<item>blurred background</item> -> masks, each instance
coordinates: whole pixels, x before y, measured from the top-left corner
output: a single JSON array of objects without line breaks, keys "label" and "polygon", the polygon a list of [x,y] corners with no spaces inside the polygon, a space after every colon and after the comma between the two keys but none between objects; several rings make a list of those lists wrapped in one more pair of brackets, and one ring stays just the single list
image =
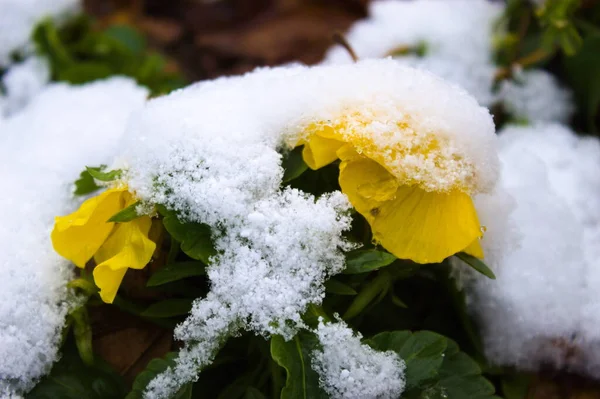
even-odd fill
[{"label": "blurred background", "polygon": [[333,33],[346,31],[355,20],[366,17],[369,0],[175,0],[171,1],[157,0],[85,0],[86,11],[98,18],[102,25],[125,24],[134,26],[147,35],[151,45],[169,55],[188,79],[192,81],[228,74],[236,74],[246,72],[257,66],[274,65],[295,61],[311,64],[319,62],[332,43]]}]

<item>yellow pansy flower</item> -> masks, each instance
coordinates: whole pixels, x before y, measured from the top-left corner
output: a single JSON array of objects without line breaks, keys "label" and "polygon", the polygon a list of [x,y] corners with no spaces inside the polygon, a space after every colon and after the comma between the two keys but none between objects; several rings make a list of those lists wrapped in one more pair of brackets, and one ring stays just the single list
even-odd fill
[{"label": "yellow pansy flower", "polygon": [[[407,136],[402,140],[386,140],[386,126],[369,126],[368,115],[352,114],[339,118],[336,123],[326,122],[313,124],[308,127],[299,144],[304,144],[303,157],[310,169],[318,169],[340,158],[339,184],[341,188],[357,211],[364,216],[371,226],[374,240],[379,243],[398,258],[412,260],[418,263],[438,263],[457,252],[463,251],[483,259],[483,251],[479,243],[482,231],[468,185],[472,168],[467,161],[457,158],[455,154],[448,156],[444,149],[445,143],[435,134],[418,134],[412,129],[409,121],[399,122],[389,126],[389,136],[401,134]],[[376,138],[369,134],[374,128],[380,133]],[[460,179],[454,177],[456,169],[461,171]]]},{"label": "yellow pansy flower", "polygon": [[84,201],[78,210],[68,215],[55,218],[55,225],[51,235],[53,246],[56,252],[70,260],[78,267],[84,268],[87,262],[93,257],[96,263],[93,274],[96,285],[100,288],[100,296],[104,302],[112,303],[124,276],[128,268],[141,269],[150,261],[155,249],[156,244],[147,237],[152,223],[150,217],[143,216],[128,222],[121,223],[107,222],[113,215],[135,202],[134,197],[128,191],[126,187],[108,189],[99,195]]}]

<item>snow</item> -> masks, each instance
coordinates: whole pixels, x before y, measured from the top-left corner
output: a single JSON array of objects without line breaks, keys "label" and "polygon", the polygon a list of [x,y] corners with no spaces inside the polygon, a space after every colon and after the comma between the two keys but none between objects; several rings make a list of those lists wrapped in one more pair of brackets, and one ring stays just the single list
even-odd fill
[{"label": "snow", "polygon": [[432,189],[445,190],[459,185],[473,192],[484,192],[494,185],[497,174],[496,140],[491,115],[465,92],[427,72],[406,67],[388,60],[366,60],[356,64],[310,67],[294,66],[259,70],[242,77],[225,78],[197,84],[149,102],[128,129],[119,163],[125,169],[127,184],[144,201],[161,204],[179,212],[181,219],[208,224],[218,253],[208,270],[211,290],[206,298],[197,300],[188,319],[176,329],[176,337],[186,344],[174,367],[152,381],[146,394],[150,398],[166,398],[184,384],[195,379],[198,370],[209,363],[226,337],[246,329],[265,336],[279,334],[289,339],[304,326],[301,317],[309,303],[320,304],[324,295],[323,282],[344,268],[344,251],[352,247],[342,239],[342,232],[350,227],[349,205],[343,194],[335,193],[318,198],[290,189],[280,190],[282,174],[281,155],[307,136],[315,125],[336,126],[347,139],[366,138],[384,157],[393,148],[410,148],[416,141],[434,138],[440,144],[434,157],[427,153],[390,159],[388,164]]},{"label": "snow", "polygon": [[574,106],[571,91],[561,87],[554,76],[543,70],[528,70],[517,72],[512,80],[506,80],[501,83],[499,95],[507,112],[514,118],[530,122],[556,122],[567,123],[574,110]]},{"label": "snow", "polygon": [[[552,75],[542,70],[534,69],[523,71],[516,70],[513,78],[501,82],[499,91],[494,88],[495,76],[499,67],[494,64],[494,37],[503,33],[497,23],[505,8],[504,3],[485,0],[393,0],[370,3],[369,17],[354,24],[345,36],[359,59],[384,57],[392,55],[397,62],[429,71],[462,87],[477,99],[480,104],[487,107],[501,103],[514,120],[526,120],[531,123],[542,122],[567,122],[573,110],[572,96],[568,90],[560,86]],[[324,64],[353,62],[345,48],[336,45],[325,55]],[[413,50],[406,54],[394,54],[400,48]],[[424,49],[424,55],[414,54],[416,48]]]},{"label": "snow", "polygon": [[28,102],[44,88],[49,83],[50,77],[50,70],[48,64],[45,59],[36,56],[32,56],[20,63],[12,65],[2,77],[1,82],[6,94],[0,97],[1,106],[0,113],[7,117],[17,112],[26,106]]},{"label": "snow", "polygon": [[72,185],[86,165],[92,166],[109,162],[118,148],[118,139],[123,134],[126,121],[133,110],[142,106],[148,92],[125,77],[113,79],[75,87],[64,84],[51,84],[32,100],[27,107],[4,120],[0,126],[0,179],[5,193],[0,199],[0,240],[2,247],[0,259],[0,337],[0,392],[4,395],[23,393],[31,389],[37,380],[46,373],[57,358],[57,349],[69,304],[66,283],[72,276],[73,267],[53,251],[49,237],[55,216],[71,212],[76,208],[78,201],[72,198]]},{"label": "snow", "polygon": [[[503,11],[503,5],[485,0],[415,0],[411,1],[376,1],[370,4],[368,19],[356,23],[346,35],[348,41],[360,59],[367,58],[380,58],[389,55],[399,48],[425,46],[425,56],[421,57],[415,55],[399,56],[395,58],[398,62],[429,70],[450,81],[459,85],[476,97],[480,104],[487,106],[492,105],[496,99],[492,91],[492,83],[495,71],[492,56],[492,42],[493,24]],[[325,63],[351,62],[350,58],[345,50],[339,47],[333,47],[325,57]]]},{"label": "snow", "polygon": [[320,375],[320,385],[332,399],[397,399],[405,388],[404,370],[406,366],[403,360],[393,351],[379,352],[361,343],[361,334],[355,334],[353,330],[340,320],[336,323],[325,323],[321,318],[316,332],[321,348],[314,351],[311,355],[311,366]]},{"label": "snow", "polygon": [[[514,198],[514,211],[511,216],[512,222],[507,223],[504,216],[488,215],[489,226],[502,231],[501,222],[517,228],[506,231],[504,235],[520,241],[520,245],[506,245],[504,251],[486,252],[486,262],[492,264],[497,277],[495,281],[478,278],[474,286],[469,286],[469,305],[482,327],[482,334],[488,359],[495,364],[512,365],[525,369],[537,369],[547,364],[577,372],[584,372],[596,378],[600,376],[600,298],[597,294],[600,274],[598,265],[600,222],[600,143],[597,138],[579,138],[565,126],[549,124],[529,127],[509,127],[500,133],[500,155],[503,167],[500,186]],[[502,240],[494,244],[502,247]]]},{"label": "snow", "polygon": [[29,53],[31,49],[30,36],[36,24],[46,18],[51,18],[59,22],[78,12],[80,8],[80,0],[0,0],[0,49],[0,69],[11,64],[13,54],[19,52]]}]

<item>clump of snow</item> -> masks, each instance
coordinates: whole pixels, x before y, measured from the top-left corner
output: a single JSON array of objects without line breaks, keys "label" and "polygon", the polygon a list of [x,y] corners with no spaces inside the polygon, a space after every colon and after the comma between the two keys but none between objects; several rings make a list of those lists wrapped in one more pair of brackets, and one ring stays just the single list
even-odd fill
[{"label": "clump of snow", "polygon": [[323,284],[328,277],[342,270],[344,263],[343,250],[350,248],[340,236],[349,227],[348,204],[343,194],[335,193],[316,199],[299,191],[280,188],[283,173],[280,154],[306,137],[307,131],[315,125],[346,126],[348,134],[365,135],[384,157],[388,150],[424,136],[435,138],[445,155],[456,161],[438,168],[434,158],[416,156],[390,160],[391,164],[441,190],[463,183],[476,192],[484,192],[495,184],[497,173],[494,127],[489,113],[465,92],[426,72],[406,67],[388,60],[366,60],[356,64],[309,67],[296,66],[258,70],[243,77],[225,78],[198,84],[151,101],[130,127],[122,147],[124,151],[119,163],[128,171],[125,177],[130,188],[144,201],[162,204],[176,211],[185,220],[208,224],[212,229],[213,240],[219,253],[208,270],[211,286],[210,295],[196,302],[189,318],[176,330],[176,337],[187,344],[176,366],[150,384],[147,397],[164,398],[195,377],[198,369],[210,362],[223,339],[242,328],[264,335],[280,334],[289,339],[303,326],[301,317],[310,303],[320,303],[324,294]]},{"label": "clump of snow", "polygon": [[50,82],[50,70],[47,61],[40,57],[30,57],[21,63],[13,64],[2,77],[1,82],[5,95],[0,97],[3,105],[0,114],[7,116],[15,113],[21,109]]},{"label": "clump of snow", "polygon": [[[497,280],[478,279],[476,284],[469,289],[469,305],[481,324],[486,353],[490,361],[497,364],[512,365],[527,369],[535,369],[545,364],[580,372],[585,372],[595,377],[600,376],[600,298],[597,294],[600,274],[598,266],[600,222],[600,143],[597,138],[579,138],[567,128],[559,125],[538,125],[531,127],[509,127],[500,133],[500,157],[503,165],[501,187],[514,198],[516,206],[511,217],[521,242],[503,253],[486,253],[486,262],[494,264]],[[498,218],[495,222],[506,223]]]},{"label": "clump of snow", "polygon": [[512,80],[504,80],[501,84],[499,95],[506,110],[513,118],[520,119],[530,122],[568,122],[574,110],[571,91],[561,87],[554,76],[544,70],[528,70],[517,73]]},{"label": "clump of snow", "polygon": [[[278,153],[264,148],[282,146],[282,140],[295,144],[309,132],[311,126],[322,125],[333,127],[345,126],[344,136],[352,135],[369,140],[386,160],[386,166],[400,175],[408,175],[431,190],[447,190],[459,185],[467,187],[471,192],[486,192],[494,186],[497,176],[496,138],[490,113],[465,92],[427,72],[403,66],[389,59],[363,61],[356,64],[331,65],[309,68],[299,66],[259,71],[242,78],[219,79],[213,82],[196,85],[150,103],[144,117],[131,131],[132,142],[124,146],[135,150],[125,157],[131,167],[130,183],[141,196],[155,202],[163,203],[179,211],[192,212],[188,217],[213,225],[215,209],[235,209],[246,201],[256,201],[258,193],[278,188],[281,176]],[[227,174],[228,187],[218,196],[208,198],[198,190],[215,180],[213,173],[219,169]],[[433,137],[440,147],[393,158],[393,148],[409,149],[416,140],[426,141]],[[164,138],[175,129],[170,120],[176,116],[180,127],[175,136]],[[239,173],[239,159],[247,159],[243,168],[254,173]],[[232,188],[236,188],[237,196],[228,195]]]},{"label": "clump of snow", "polygon": [[[401,55],[394,58],[399,62],[429,70],[448,80],[461,86],[477,98],[480,103],[487,106],[491,105],[497,100],[492,91],[492,85],[495,72],[492,44],[493,25],[504,10],[504,4],[482,0],[429,0],[391,1],[376,1],[370,4],[368,19],[356,23],[347,34],[347,39],[359,58],[379,58],[391,55],[399,49],[415,49],[422,46],[425,51],[424,56],[410,55]],[[344,49],[338,46],[331,49],[325,57],[325,63],[351,62],[350,57]]]},{"label": "clump of snow", "polygon": [[115,78],[77,87],[61,84],[50,85],[31,101],[25,109],[4,120],[0,126],[0,180],[5,191],[0,200],[0,241],[2,248],[0,255],[0,341],[0,392],[19,394],[31,389],[37,380],[46,373],[57,358],[57,350],[68,306],[66,283],[72,276],[72,266],[53,251],[50,236],[55,216],[73,211],[78,201],[72,198],[72,185],[86,165],[98,165],[110,161],[118,147],[118,142],[130,113],[144,103],[148,92],[129,79]]},{"label": "clump of snow", "polygon": [[309,303],[320,303],[325,295],[323,284],[329,276],[340,272],[344,267],[344,259],[339,250],[349,248],[341,237],[341,233],[350,227],[350,218],[341,214],[350,207],[343,195],[338,193],[322,197],[315,201],[313,197],[295,190],[285,190],[271,198],[259,202],[249,209],[246,217],[240,215],[233,220],[224,221],[226,233],[215,241],[215,245],[220,254],[214,264],[209,267],[208,273],[211,283],[211,291],[207,298],[196,301],[189,318],[176,328],[175,337],[188,343],[180,354],[175,368],[160,376],[148,388],[148,397],[168,397],[184,383],[195,379],[199,369],[210,363],[221,343],[240,329],[251,330],[263,335],[278,334],[291,339],[303,324],[301,317]]},{"label": "clump of snow", "polygon": [[30,37],[36,24],[46,18],[52,18],[57,21],[60,21],[79,11],[80,7],[80,0],[0,0],[0,67],[5,67],[12,63],[12,54],[20,51],[29,52],[30,48]]},{"label": "clump of snow", "polygon": [[337,323],[324,323],[321,318],[316,333],[322,349],[313,351],[311,358],[311,366],[318,373],[321,387],[334,399],[393,399],[398,398],[404,389],[405,385],[404,373],[405,363],[397,354],[391,351],[383,352],[376,351],[367,345],[361,343],[362,336],[355,332],[339,319]]}]

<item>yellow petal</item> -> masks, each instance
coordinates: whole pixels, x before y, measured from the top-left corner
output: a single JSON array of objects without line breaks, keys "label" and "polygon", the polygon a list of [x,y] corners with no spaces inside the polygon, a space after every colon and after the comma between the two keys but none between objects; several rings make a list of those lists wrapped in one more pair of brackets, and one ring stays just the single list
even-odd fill
[{"label": "yellow petal", "polygon": [[305,144],[303,150],[303,158],[306,163],[311,169],[316,170],[336,160],[338,157],[336,153],[338,149],[344,145],[344,143],[335,139],[323,137],[319,134],[313,134]]},{"label": "yellow petal", "polygon": [[123,196],[127,189],[108,189],[101,194],[84,201],[78,210],[68,215],[55,218],[55,225],[51,235],[53,247],[57,253],[70,260],[76,265],[83,268],[87,262],[104,242],[112,230],[114,223],[107,223],[108,219],[123,208],[124,202]]},{"label": "yellow petal", "polygon": [[127,271],[127,268],[125,268],[114,270],[109,267],[104,267],[100,268],[97,266],[94,270],[94,279],[96,284],[100,289],[99,295],[105,303],[113,303],[121,283]]},{"label": "yellow petal", "polygon": [[[346,148],[339,152],[342,159],[340,167],[340,186],[358,212],[365,216],[371,226],[374,238],[389,251],[399,258],[412,260],[418,263],[431,263],[440,262],[449,256],[466,249],[477,250],[473,245],[478,245],[477,239],[482,235],[476,211],[469,195],[458,191],[447,193],[428,192],[416,186],[399,186],[393,195],[389,194],[391,174],[383,167],[374,161],[359,155],[354,155]],[[380,184],[380,191],[372,187]],[[364,195],[374,192],[378,195]],[[481,251],[474,256],[483,255]]]},{"label": "yellow petal", "polygon": [[478,238],[462,251],[477,258],[482,259],[484,258],[484,253],[483,248],[482,248],[480,243],[480,239]]},{"label": "yellow petal", "polygon": [[93,272],[95,283],[100,289],[100,296],[104,302],[112,303],[124,276],[128,268],[141,269],[148,264],[156,247],[155,243],[147,237],[152,223],[150,217],[144,216],[129,222],[118,224],[114,231],[94,256],[97,265]]}]

